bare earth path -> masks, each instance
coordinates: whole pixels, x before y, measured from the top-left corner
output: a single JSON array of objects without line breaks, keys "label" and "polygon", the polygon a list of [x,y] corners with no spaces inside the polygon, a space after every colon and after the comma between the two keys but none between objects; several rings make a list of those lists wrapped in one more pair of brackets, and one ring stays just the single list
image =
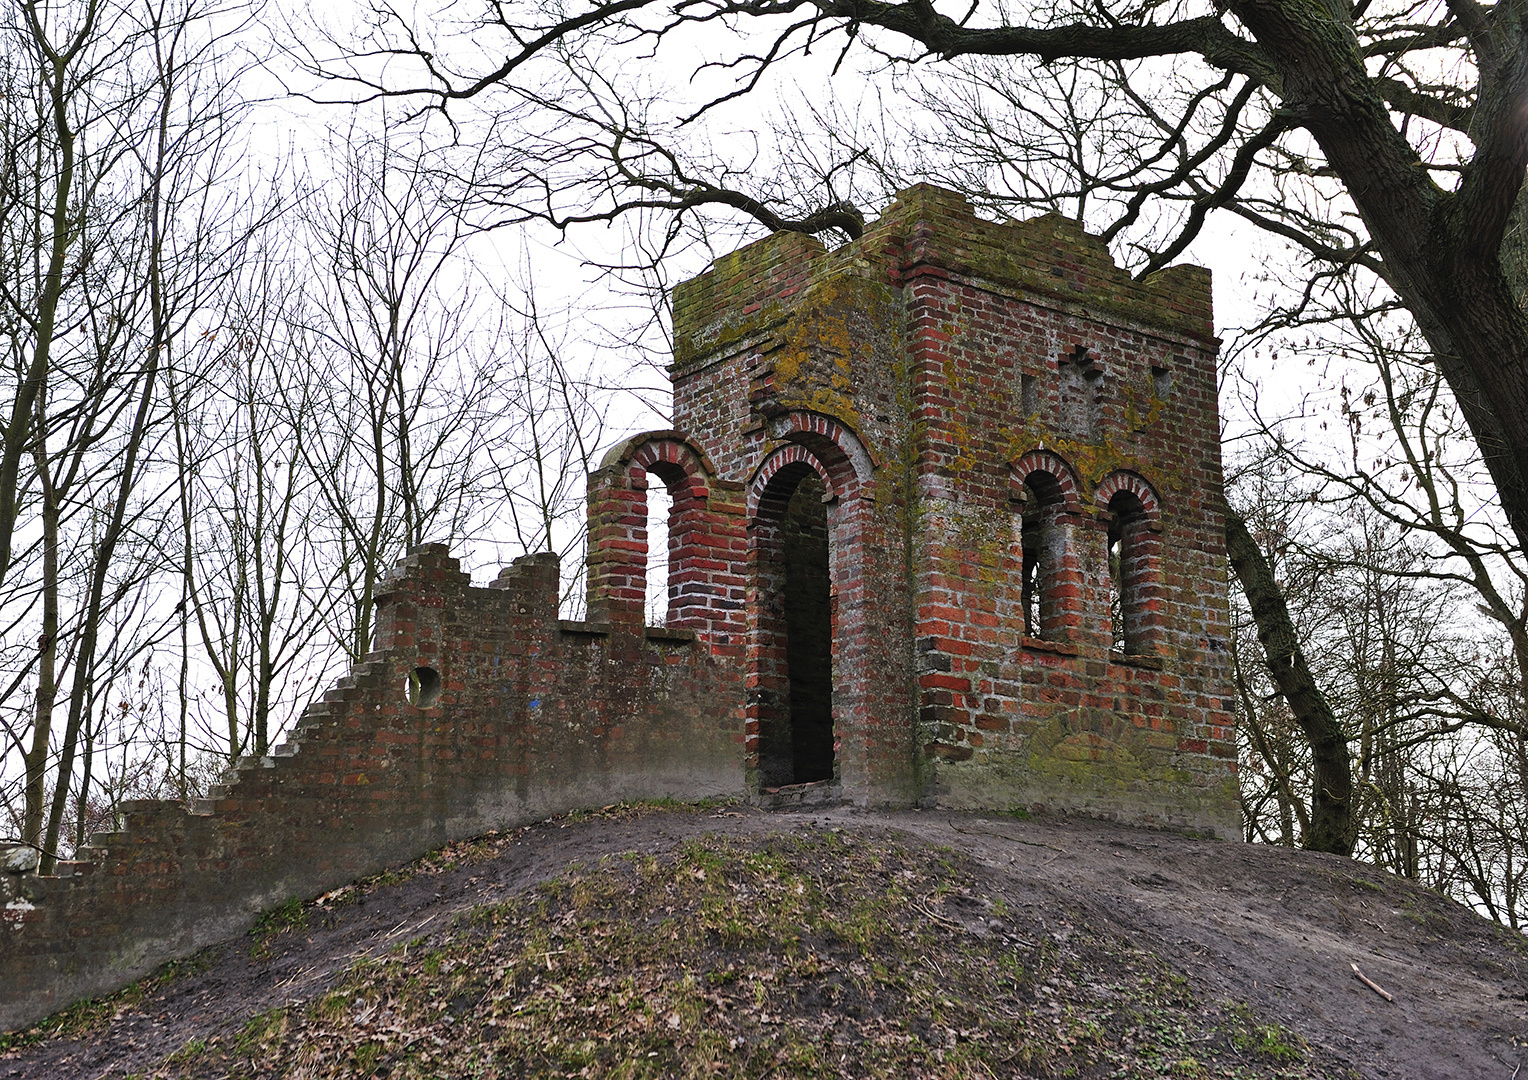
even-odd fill
[{"label": "bare earth path", "polygon": [[[368,884],[359,900],[325,910],[301,932],[279,935],[263,953],[242,937],[203,954],[196,970],[115,1008],[116,1018],[77,1034],[35,1040],[0,1054],[0,1080],[124,1077],[151,1072],[190,1040],[236,1031],[249,1017],[275,1007],[315,1001],[348,964],[420,936],[462,910],[516,895],[576,863],[627,852],[662,856],[690,838],[830,830],[952,849],[973,860],[983,894],[1001,898],[1020,930],[1065,935],[1075,926],[1130,942],[1170,964],[1206,1002],[1242,1002],[1304,1038],[1326,1065],[1367,1077],[1528,1079],[1528,943],[1429,891],[1348,860],[1060,817],[1029,820],[943,812],[863,813],[850,810],[774,813],[746,808],[634,810],[551,822],[495,837],[468,858],[430,861],[399,881]],[[1395,999],[1388,1002],[1353,974],[1354,964]]]}]

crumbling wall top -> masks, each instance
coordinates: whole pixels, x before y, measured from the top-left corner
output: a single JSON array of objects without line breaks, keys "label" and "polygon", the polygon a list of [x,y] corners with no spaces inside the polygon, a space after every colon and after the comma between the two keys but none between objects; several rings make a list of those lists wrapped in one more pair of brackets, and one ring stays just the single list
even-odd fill
[{"label": "crumbling wall top", "polygon": [[1193,265],[1173,266],[1138,281],[1117,266],[1106,244],[1073,220],[1051,212],[1022,222],[990,222],[977,217],[969,202],[958,193],[925,183],[903,190],[861,238],[829,254],[817,240],[795,233],[776,233],[715,261],[706,272],[674,288],[675,364],[678,368],[778,324],[818,279],[841,273],[869,274],[899,286],[923,274],[948,274],[1017,290],[1133,323],[1214,343],[1210,271]]}]

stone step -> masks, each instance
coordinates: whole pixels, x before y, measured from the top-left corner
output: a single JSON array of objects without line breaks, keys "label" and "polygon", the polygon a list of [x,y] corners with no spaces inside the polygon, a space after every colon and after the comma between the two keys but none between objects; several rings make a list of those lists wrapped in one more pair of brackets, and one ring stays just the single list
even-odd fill
[{"label": "stone step", "polygon": [[843,793],[841,785],[837,780],[825,780],[798,784],[784,785],[777,788],[765,788],[747,800],[750,804],[767,809],[813,808],[828,808],[845,804],[849,801]]}]

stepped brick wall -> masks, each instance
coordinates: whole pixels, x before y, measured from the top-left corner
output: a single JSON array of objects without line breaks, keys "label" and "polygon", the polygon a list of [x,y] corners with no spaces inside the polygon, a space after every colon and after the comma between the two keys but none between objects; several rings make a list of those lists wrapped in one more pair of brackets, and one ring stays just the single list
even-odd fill
[{"label": "stepped brick wall", "polygon": [[[558,562],[550,554],[521,558],[487,588],[472,587],[440,544],[411,552],[379,598],[378,649],[306,713],[286,744],[269,757],[242,759],[223,785],[188,810],[177,803],[128,802],[124,831],[93,837],[78,861],[61,863],[56,876],[0,874],[0,1029],[13,1029],[91,994],[113,990],[167,960],[244,930],[257,914],[293,897],[309,897],[460,838],[582,807],[657,796],[688,800],[741,794],[740,745],[733,701],[742,693],[735,666],[713,658],[691,631],[557,620]],[[424,697],[419,708],[405,700],[411,676]]]},{"label": "stepped brick wall", "polygon": [[[225,784],[195,805],[128,803],[123,831],[99,837],[54,876],[0,873],[0,1026],[15,1027],[245,927],[256,913],[414,857],[446,841],[623,798],[735,796],[769,803],[1063,809],[1240,835],[1226,637],[1228,617],[1209,274],[1181,266],[1137,282],[1117,268],[1103,244],[1055,214],[1020,223],[984,222],[955,194],[925,184],[905,191],[861,239],[829,253],[813,238],[779,233],[724,258],[675,292],[674,428],[627,439],[589,476],[588,622],[558,621],[556,559],[543,554],[520,559],[486,588],[473,587],[438,544],[410,553],[380,596],[376,651],[313,708],[272,757],[240,760]],[[663,627],[645,626],[648,493],[657,482],[670,492],[668,607]]]}]

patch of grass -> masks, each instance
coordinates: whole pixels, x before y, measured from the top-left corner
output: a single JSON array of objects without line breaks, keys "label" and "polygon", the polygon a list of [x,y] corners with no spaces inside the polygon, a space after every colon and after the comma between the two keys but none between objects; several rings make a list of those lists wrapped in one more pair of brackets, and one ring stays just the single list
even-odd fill
[{"label": "patch of grass", "polygon": [[1304,1059],[1308,1048],[1301,1038],[1276,1023],[1260,1023],[1253,1017],[1250,1007],[1245,1004],[1236,1004],[1227,1009],[1232,1024],[1229,1036],[1232,1045],[1242,1052],[1278,1062],[1298,1062]]},{"label": "patch of grass", "polygon": [[365,1042],[357,1046],[354,1053],[354,1058],[357,1071],[362,1075],[368,1075],[374,1072],[379,1061],[385,1050],[385,1045],[378,1042]]},{"label": "patch of grass", "polygon": [[[693,839],[666,856],[627,856],[573,868],[523,895],[468,911],[391,954],[356,962],[308,1007],[254,1017],[234,1039],[210,1042],[197,1059],[194,1075],[242,1074],[276,1059],[317,1080],[384,1073],[393,1079],[488,1075],[749,1078],[1063,1076],[1306,1078],[1325,1074],[1279,1052],[1298,1043],[1250,1013],[1204,1005],[1188,982],[1153,955],[1043,915],[985,891],[980,869],[959,852],[906,846],[898,837],[865,831],[846,836],[802,829],[782,836]],[[1012,935],[988,931],[987,913],[1001,913]],[[170,1064],[162,1076],[192,1075],[191,1067]]]},{"label": "patch of grass", "polygon": [[1455,927],[1452,921],[1435,906],[1436,898],[1428,896],[1420,890],[1400,890],[1396,899],[1398,903],[1396,910],[1401,916],[1421,927],[1437,935],[1446,936],[1452,933]]},{"label": "patch of grass", "polygon": [[250,949],[251,958],[257,960],[269,960],[273,954],[272,942],[276,937],[289,932],[300,932],[308,927],[308,912],[302,900],[293,898],[257,917],[249,932],[254,941]]},{"label": "patch of grass", "polygon": [[164,1064],[169,1065],[187,1064],[193,1062],[206,1052],[208,1048],[208,1040],[203,1037],[194,1037],[186,1042],[181,1048],[170,1055],[166,1058]]},{"label": "patch of grass", "polygon": [[303,902],[298,899],[291,899],[257,917],[249,932],[253,937],[267,937],[295,930],[307,929],[308,921]]},{"label": "patch of grass", "polygon": [[1387,893],[1386,888],[1382,885],[1354,875],[1333,874],[1332,879],[1335,884],[1348,887],[1357,892],[1363,893],[1365,892],[1383,895]]},{"label": "patch of grass", "polygon": [[288,1024],[286,1008],[276,1008],[250,1017],[235,1039],[234,1051],[241,1056],[248,1057],[261,1056],[279,1041],[286,1032]]},{"label": "patch of grass", "polygon": [[310,1015],[316,1020],[332,1023],[338,1021],[344,1016],[350,1001],[349,995],[343,992],[332,992],[325,995],[310,1007]]}]

